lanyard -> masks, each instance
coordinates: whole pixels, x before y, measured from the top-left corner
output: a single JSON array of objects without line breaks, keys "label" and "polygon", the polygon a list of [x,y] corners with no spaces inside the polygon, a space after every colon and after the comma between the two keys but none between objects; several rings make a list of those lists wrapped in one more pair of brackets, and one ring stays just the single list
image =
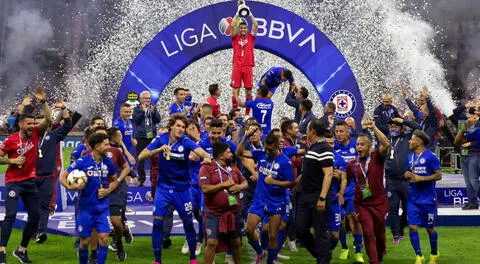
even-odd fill
[{"label": "lanyard", "polygon": [[253,150],[263,150],[263,144],[260,140],[260,147],[259,148],[255,147],[254,143],[252,142],[250,142],[250,144]]},{"label": "lanyard", "polygon": [[395,149],[400,139],[400,136],[396,141],[394,145],[393,143],[393,139],[390,139],[390,142],[392,147],[390,148]]},{"label": "lanyard", "polygon": [[146,126],[150,126],[150,120],[151,114],[150,105],[148,105],[145,111],[145,124]]},{"label": "lanyard", "polygon": [[175,141],[171,143],[169,138],[168,141],[168,147],[172,148],[172,146],[176,144],[178,140],[175,140]]},{"label": "lanyard", "polygon": [[40,143],[38,147],[41,148],[43,145],[45,138],[47,134],[47,131],[45,131],[45,132]]},{"label": "lanyard", "polygon": [[[356,166],[357,164],[359,168],[360,166],[360,169],[367,184],[368,184],[368,179],[367,177],[369,166],[371,156],[369,152],[369,154],[365,164],[365,169],[361,167],[360,159],[358,156],[356,160]],[[355,173],[357,176],[357,170],[356,168]]]},{"label": "lanyard", "polygon": [[225,171],[223,172],[227,173],[229,181],[230,180],[232,180],[232,177],[231,172],[230,172],[222,167],[218,162],[214,161],[218,168],[219,175],[220,179],[220,182],[223,183],[222,172],[220,171]]},{"label": "lanyard", "polygon": [[185,111],[185,103],[181,106],[176,103],[175,103],[177,106],[179,111],[180,109],[181,113],[184,113]]},{"label": "lanyard", "polygon": [[[96,176],[99,178],[100,185],[100,188],[103,188],[102,177],[103,179],[103,158],[101,163],[100,161],[100,176]],[[94,157],[92,153],[91,156],[94,162],[95,167],[95,171],[97,172],[99,171],[98,168],[97,163],[94,158]]]},{"label": "lanyard", "polygon": [[414,158],[415,154],[413,155],[412,156],[411,162],[412,162],[411,168],[412,172],[414,171],[416,164],[419,160],[422,155],[425,151],[421,153],[420,153],[414,162]]},{"label": "lanyard", "polygon": [[268,175],[272,175],[272,173],[274,168],[275,162],[275,158],[272,162],[271,167],[270,165],[270,169],[267,168],[267,177]]}]

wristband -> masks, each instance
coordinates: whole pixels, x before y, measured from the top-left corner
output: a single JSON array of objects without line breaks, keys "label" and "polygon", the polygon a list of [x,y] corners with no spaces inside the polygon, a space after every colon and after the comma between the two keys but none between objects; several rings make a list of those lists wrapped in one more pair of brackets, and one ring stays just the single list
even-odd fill
[{"label": "wristband", "polygon": [[320,196],[318,199],[320,201],[326,201],[326,199],[325,198]]},{"label": "wristband", "polygon": [[46,99],[44,100],[40,100],[41,105],[42,104],[46,103]]},{"label": "wristband", "polygon": [[118,183],[121,183],[122,181],[122,179],[118,178],[116,179]]}]

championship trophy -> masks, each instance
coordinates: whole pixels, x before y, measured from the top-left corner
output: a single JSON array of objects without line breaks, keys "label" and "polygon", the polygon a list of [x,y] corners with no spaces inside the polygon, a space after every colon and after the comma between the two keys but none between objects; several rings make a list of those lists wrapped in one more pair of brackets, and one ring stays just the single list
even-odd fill
[{"label": "championship trophy", "polygon": [[238,3],[238,16],[241,17],[248,17],[250,15],[250,11],[248,6],[245,4],[245,0],[239,0]]}]

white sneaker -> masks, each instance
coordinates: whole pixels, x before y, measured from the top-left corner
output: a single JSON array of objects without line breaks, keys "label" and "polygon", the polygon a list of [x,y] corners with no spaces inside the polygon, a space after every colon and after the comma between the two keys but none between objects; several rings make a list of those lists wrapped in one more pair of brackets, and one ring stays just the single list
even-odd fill
[{"label": "white sneaker", "polygon": [[293,241],[289,241],[287,244],[288,247],[291,252],[298,252],[297,245],[296,247],[296,242],[294,239]]},{"label": "white sneaker", "polygon": [[195,255],[197,256],[201,254],[202,248],[202,243],[198,242],[197,242],[196,246]]},{"label": "white sneaker", "polygon": [[189,253],[189,248],[188,243],[189,242],[185,241],[183,246],[181,250],[182,255],[183,254],[185,254]]},{"label": "white sneaker", "polygon": [[277,258],[281,260],[288,260],[291,258],[288,256],[283,254],[283,252],[279,252],[277,255]]},{"label": "white sneaker", "polygon": [[233,261],[233,256],[231,255],[226,254],[225,256],[225,260],[224,262],[228,264],[235,264],[234,259]]}]

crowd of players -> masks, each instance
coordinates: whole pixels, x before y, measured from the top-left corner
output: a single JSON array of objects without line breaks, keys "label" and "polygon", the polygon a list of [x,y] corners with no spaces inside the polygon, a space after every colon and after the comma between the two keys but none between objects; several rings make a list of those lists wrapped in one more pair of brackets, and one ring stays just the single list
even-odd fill
[{"label": "crowd of players", "polygon": [[[146,180],[145,160],[150,159],[150,175],[153,209],[152,245],[155,264],[162,263],[162,250],[170,246],[169,232],[175,209],[183,223],[186,239],[182,252],[190,255],[190,262],[195,264],[204,244],[204,263],[214,263],[216,253],[226,251],[227,263],[241,263],[242,236],[246,236],[256,254],[255,263],[276,263],[287,256],[280,251],[285,243],[292,252],[297,251],[297,243],[306,248],[317,263],[330,263],[333,250],[340,241],[342,247],[339,258],[345,260],[351,257],[347,243],[347,234],[353,234],[354,262],[363,263],[363,243],[370,263],[382,263],[386,250],[385,218],[388,213],[394,245],[404,240],[404,228],[408,227],[410,241],[415,253],[415,263],[425,263],[425,257],[421,251],[418,227],[427,229],[431,248],[429,263],[437,263],[440,255],[437,247],[439,235],[435,229],[437,213],[435,182],[441,179],[440,162],[434,152],[438,144],[439,132],[446,124],[433,105],[426,88],[422,90],[416,104],[408,98],[408,90],[403,88],[402,93],[410,110],[410,114],[402,115],[392,104],[392,95],[383,95],[381,104],[374,110],[373,120],[363,120],[358,125],[351,117],[341,121],[335,117],[335,104],[327,101],[322,114],[312,112],[312,105],[307,89],[296,85],[291,71],[282,67],[273,67],[260,77],[254,99],[253,92],[254,45],[257,23],[250,11],[253,26],[250,34],[245,18],[234,17],[232,24],[233,65],[232,76],[232,107],[228,114],[222,112],[218,99],[222,91],[218,84],[209,85],[210,97],[200,104],[195,104],[188,89],[178,88],[174,91],[175,100],[169,109],[169,117],[161,116],[148,91],[141,92],[138,105],[123,104],[118,117],[108,129],[103,118],[95,117],[84,131],[85,141],[72,152],[71,163],[63,173],[59,144],[82,115],[68,111],[64,101],[58,100],[53,104],[59,118],[54,122],[44,89],[24,100],[18,108],[18,130],[0,144],[0,164],[9,164],[6,174],[5,218],[2,224],[0,243],[0,263],[6,263],[6,248],[21,197],[29,216],[20,244],[12,253],[23,263],[31,263],[27,253],[28,242],[33,238],[40,244],[48,240],[45,231],[49,214],[55,210],[56,184],[57,179],[65,187],[79,192],[76,208],[76,230],[79,236],[78,263],[105,263],[109,246],[123,262],[127,257],[122,240],[132,244],[133,238],[125,218],[128,185],[143,186]],[[478,160],[480,133],[478,122],[479,107],[470,103],[455,109],[453,119],[460,124],[454,141],[462,150],[465,169]],[[284,102],[295,109],[294,118],[282,118],[278,125],[272,126],[273,102],[271,98],[283,82],[289,82],[289,91]],[[470,201],[463,209],[478,209],[478,167],[464,170]],[[74,170],[84,171],[89,180],[85,183],[69,183],[66,176]],[[239,90],[245,87],[246,101],[241,101]],[[35,114],[34,100],[42,106],[41,112]],[[199,224],[198,233],[194,226],[194,217]],[[239,107],[247,107],[245,116]],[[160,124],[162,120],[168,122],[163,128]]]}]

